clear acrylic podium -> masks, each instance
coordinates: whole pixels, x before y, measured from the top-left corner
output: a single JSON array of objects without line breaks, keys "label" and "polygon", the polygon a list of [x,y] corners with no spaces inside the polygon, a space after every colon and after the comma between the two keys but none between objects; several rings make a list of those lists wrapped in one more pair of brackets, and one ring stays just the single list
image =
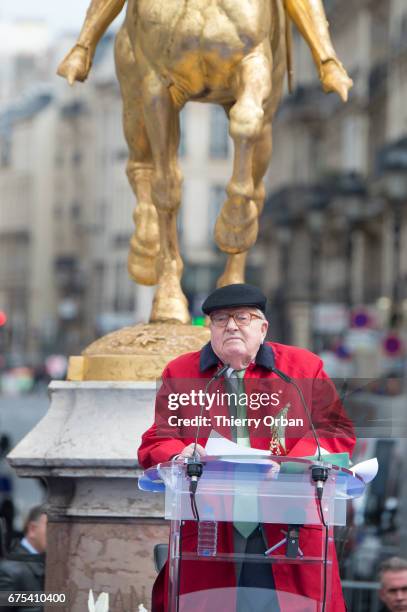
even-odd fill
[{"label": "clear acrylic podium", "polygon": [[[319,462],[302,458],[276,457],[261,459],[235,456],[225,458],[208,456],[203,460],[204,468],[197,487],[196,498],[200,521],[233,522],[252,522],[264,525],[270,523],[279,525],[280,541],[268,543],[271,549],[268,554],[250,554],[228,551],[217,550],[213,556],[198,556],[195,539],[188,538],[189,546],[183,547],[183,531],[187,521],[194,521],[189,490],[190,481],[186,473],[186,465],[179,461],[163,463],[147,470],[138,482],[141,490],[156,491],[165,491],[165,518],[171,521],[169,553],[169,593],[168,612],[196,612],[219,609],[223,612],[246,610],[239,602],[246,598],[253,602],[260,601],[267,595],[263,589],[242,589],[235,586],[212,588],[180,594],[180,561],[195,562],[200,561],[206,564],[218,564],[219,572],[230,566],[235,568],[243,563],[311,565],[320,577],[320,595],[326,587],[326,612],[330,610],[332,574],[332,545],[328,546],[329,554],[325,557],[325,530],[314,532],[319,541],[311,556],[301,549],[301,526],[322,526],[319,506],[316,496],[315,484],[311,478],[311,467]],[[323,462],[324,466],[329,468],[328,478],[324,486],[322,505],[325,521],[329,528],[329,542],[333,541],[333,527],[346,525],[346,508],[348,500],[362,495],[365,485],[362,479],[349,470]],[[276,588],[278,605],[264,608],[281,612],[319,612],[322,608],[322,601]],[[288,556],[286,529],[287,525],[300,527],[300,534],[298,554]],[[270,458],[279,464],[280,469],[277,473],[271,470]],[[262,609],[260,605],[253,604],[252,609]],[[202,563],[199,571],[204,571]]]}]

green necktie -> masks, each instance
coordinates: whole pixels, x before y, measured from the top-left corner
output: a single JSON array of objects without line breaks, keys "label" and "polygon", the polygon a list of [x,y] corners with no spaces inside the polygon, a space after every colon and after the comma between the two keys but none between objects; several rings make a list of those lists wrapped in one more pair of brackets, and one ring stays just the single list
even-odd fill
[{"label": "green necktie", "polygon": [[[234,515],[242,516],[257,512],[257,486],[246,482],[240,487],[238,483],[236,485],[236,492],[234,500]],[[247,419],[246,402],[242,400],[245,396],[244,375],[246,370],[234,370],[230,377],[236,379],[236,392],[237,400],[235,405],[236,409],[236,419]],[[238,445],[246,447],[251,447],[248,428],[244,420],[243,425],[236,425],[236,441]],[[254,523],[234,521],[234,526],[237,530],[244,538],[248,538],[253,531],[257,527],[258,523]],[[237,472],[237,478],[239,478],[239,472]]]},{"label": "green necktie", "polygon": [[242,400],[245,399],[245,390],[244,379],[245,369],[241,370],[233,370],[231,377],[236,378],[237,388],[236,393],[237,397],[236,408],[236,419],[242,419],[243,425],[236,425],[236,441],[239,446],[250,447],[250,440],[248,428],[245,422],[247,417],[246,402]]}]

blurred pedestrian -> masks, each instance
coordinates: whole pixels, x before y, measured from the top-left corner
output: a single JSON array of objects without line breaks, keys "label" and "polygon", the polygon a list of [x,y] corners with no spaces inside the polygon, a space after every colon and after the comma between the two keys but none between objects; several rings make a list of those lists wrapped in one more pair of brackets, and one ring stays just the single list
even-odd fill
[{"label": "blurred pedestrian", "polygon": [[380,567],[379,576],[381,586],[379,594],[380,598],[384,604],[384,606],[381,612],[407,612],[407,560],[397,557],[391,557],[383,562]]},{"label": "blurred pedestrian", "polygon": [[[0,535],[2,547],[8,548],[11,542],[13,535],[13,525],[15,512],[13,498],[13,484],[11,476],[11,468],[6,462],[5,458],[11,448],[11,441],[8,435],[4,434],[0,436],[0,525],[1,533]],[[0,548],[0,557],[3,551]]]},{"label": "blurred pedestrian", "polygon": [[[24,536],[4,559],[0,561],[0,591],[13,592],[33,591],[40,592],[44,591],[45,573],[45,556],[47,537],[47,516],[43,506],[35,506],[30,511],[24,525]],[[0,605],[0,612],[42,612],[43,606],[28,606],[20,607]]]}]

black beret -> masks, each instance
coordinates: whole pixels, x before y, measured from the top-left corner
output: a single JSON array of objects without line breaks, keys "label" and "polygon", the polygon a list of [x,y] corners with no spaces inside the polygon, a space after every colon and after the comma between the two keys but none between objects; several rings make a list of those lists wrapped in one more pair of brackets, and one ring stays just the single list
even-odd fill
[{"label": "black beret", "polygon": [[256,307],[265,313],[266,301],[266,297],[257,287],[247,284],[232,284],[217,289],[206,298],[202,305],[202,309],[205,314],[209,314],[216,310],[232,307],[249,306]]}]

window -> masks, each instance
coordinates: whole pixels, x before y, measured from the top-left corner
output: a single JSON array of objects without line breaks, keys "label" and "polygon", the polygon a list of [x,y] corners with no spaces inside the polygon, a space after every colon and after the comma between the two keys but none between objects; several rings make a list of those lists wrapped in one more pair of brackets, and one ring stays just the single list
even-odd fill
[{"label": "window", "polygon": [[218,159],[224,159],[228,157],[229,144],[228,131],[228,122],[227,117],[222,107],[218,106],[211,106],[210,119],[210,157]]},{"label": "window", "polygon": [[341,154],[341,163],[343,171],[364,172],[366,162],[365,155],[365,119],[356,115],[350,115],[343,119],[341,134],[342,141]]},{"label": "window", "polygon": [[11,139],[6,137],[0,141],[0,166],[2,167],[6,167],[10,165],[11,163]]},{"label": "window", "polygon": [[81,204],[75,201],[71,205],[71,216],[72,220],[77,220],[80,218],[81,214]]},{"label": "window", "polygon": [[115,312],[124,312],[133,311],[135,303],[134,288],[134,283],[130,280],[127,269],[127,264],[123,261],[118,261],[115,265],[115,284],[114,307]]},{"label": "window", "polygon": [[79,150],[75,150],[72,154],[72,165],[74,166],[78,166],[81,164],[82,160],[82,154]]}]

